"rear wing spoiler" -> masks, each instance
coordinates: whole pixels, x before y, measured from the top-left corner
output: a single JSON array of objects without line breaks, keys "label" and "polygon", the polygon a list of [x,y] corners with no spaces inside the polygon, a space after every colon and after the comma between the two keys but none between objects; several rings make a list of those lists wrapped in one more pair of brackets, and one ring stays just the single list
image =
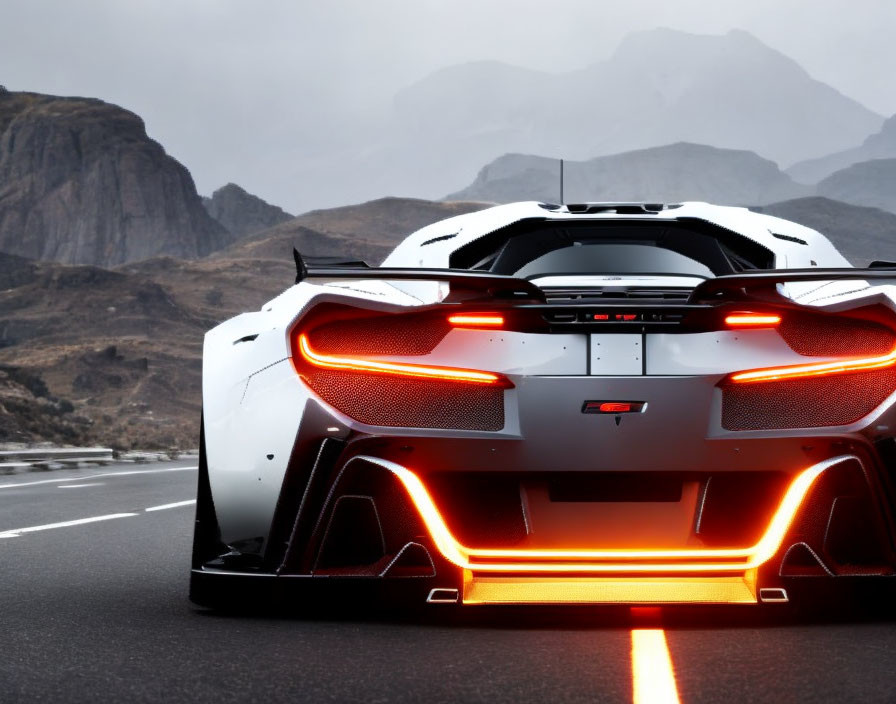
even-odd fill
[{"label": "rear wing spoiler", "polygon": [[[478,297],[545,302],[545,292],[530,281],[510,276],[460,269],[440,269],[371,267],[362,261],[340,259],[334,257],[304,258],[294,249],[296,268],[296,283],[310,279],[339,280],[382,280],[446,282],[451,288],[450,300]],[[827,268],[759,270],[720,276],[704,281],[694,288],[687,303],[692,304],[718,302],[724,300],[755,300],[759,298],[782,299],[776,288],[778,284],[820,281],[896,281],[896,265],[890,262],[874,262],[871,268]]]},{"label": "rear wing spoiler", "polygon": [[877,268],[851,268],[758,270],[729,275],[722,275],[702,282],[692,292],[689,303],[697,303],[723,299],[754,298],[758,295],[769,295],[780,298],[776,288],[778,284],[820,281],[891,281],[896,283],[896,265]]},{"label": "rear wing spoiler", "polygon": [[424,281],[449,283],[451,292],[449,298],[456,300],[466,298],[494,298],[543,302],[546,296],[541,289],[529,281],[510,276],[459,269],[441,269],[370,267],[365,262],[344,260],[336,258],[303,258],[294,248],[294,257],[296,265],[296,283],[310,279],[339,280],[362,280]]}]

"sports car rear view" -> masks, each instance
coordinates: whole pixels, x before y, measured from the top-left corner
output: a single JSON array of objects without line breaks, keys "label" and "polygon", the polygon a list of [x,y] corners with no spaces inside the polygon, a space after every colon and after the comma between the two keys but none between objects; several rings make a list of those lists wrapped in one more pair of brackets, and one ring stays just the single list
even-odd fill
[{"label": "sports car rear view", "polygon": [[190,597],[200,604],[230,604],[262,589],[277,597],[317,590],[374,594],[412,604],[783,603],[819,586],[893,576],[896,453],[896,268],[882,261],[857,270],[819,232],[771,216],[703,203],[559,205],[525,201],[447,219],[408,236],[378,268],[358,262],[296,258],[297,283],[259,310],[232,318],[207,333],[204,346],[203,433]]}]

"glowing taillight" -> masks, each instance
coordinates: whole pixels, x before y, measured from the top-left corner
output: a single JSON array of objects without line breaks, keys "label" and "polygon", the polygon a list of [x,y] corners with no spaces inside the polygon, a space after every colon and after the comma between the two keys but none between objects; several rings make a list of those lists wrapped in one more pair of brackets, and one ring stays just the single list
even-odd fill
[{"label": "glowing taillight", "polygon": [[725,317],[725,324],[730,327],[740,328],[753,327],[773,327],[778,325],[781,321],[781,316],[770,314],[742,313],[735,313]]},{"label": "glowing taillight", "polygon": [[414,472],[390,461],[366,457],[358,457],[387,469],[401,481],[439,552],[449,561],[466,570],[493,573],[594,573],[598,572],[621,573],[704,573],[743,572],[760,567],[777,553],[798,511],[817,478],[828,468],[855,458],[851,454],[830,459],[804,469],[792,480],[759,542],[747,548],[627,549],[597,549],[593,550],[561,549],[472,548],[461,543],[452,533],[424,484]]},{"label": "glowing taillight", "polygon": [[493,385],[504,388],[513,387],[512,383],[500,374],[475,370],[401,363],[342,356],[323,354],[312,349],[305,333],[299,333],[295,341],[296,350],[304,361],[313,366],[320,368],[390,375],[394,376]]},{"label": "glowing taillight", "polygon": [[455,327],[475,327],[496,328],[503,327],[505,321],[503,316],[495,314],[456,314],[448,317],[448,322]]},{"label": "glowing taillight", "polygon": [[844,373],[868,371],[896,366],[896,348],[887,355],[837,361],[754,370],[737,373],[730,376],[730,381],[738,383],[772,381],[811,377],[825,376]]}]

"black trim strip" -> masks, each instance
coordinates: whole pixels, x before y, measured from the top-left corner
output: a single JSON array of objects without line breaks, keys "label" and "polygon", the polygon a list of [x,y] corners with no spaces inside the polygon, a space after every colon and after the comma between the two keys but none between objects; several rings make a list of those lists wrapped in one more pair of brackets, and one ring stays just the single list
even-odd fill
[{"label": "black trim strip", "polygon": [[278,569],[278,574],[291,568],[294,570],[300,566],[310,536],[319,517],[336,462],[346,446],[346,442],[333,438],[325,438],[321,443],[307,480],[283,554],[282,561]]}]

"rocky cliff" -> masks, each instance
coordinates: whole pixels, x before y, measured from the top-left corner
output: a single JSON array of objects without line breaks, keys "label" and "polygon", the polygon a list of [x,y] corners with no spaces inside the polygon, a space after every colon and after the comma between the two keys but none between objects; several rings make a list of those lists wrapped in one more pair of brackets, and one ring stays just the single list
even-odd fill
[{"label": "rocky cliff", "polygon": [[276,226],[293,218],[294,216],[252,194],[235,184],[231,183],[217,189],[210,198],[203,198],[202,202],[209,214],[235,236],[246,236]]},{"label": "rocky cliff", "polygon": [[0,251],[41,260],[108,266],[164,254],[188,258],[200,257],[227,245],[234,238],[204,210],[189,172],[146,134],[143,121],[133,113],[95,99],[60,97],[9,91],[0,92]]}]

